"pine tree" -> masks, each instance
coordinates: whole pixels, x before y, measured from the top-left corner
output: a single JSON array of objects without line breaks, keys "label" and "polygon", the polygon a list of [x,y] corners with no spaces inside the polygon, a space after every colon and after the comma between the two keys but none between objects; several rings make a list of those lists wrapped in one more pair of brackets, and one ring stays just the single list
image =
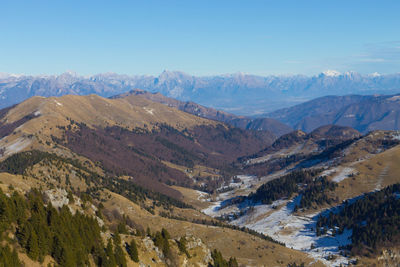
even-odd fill
[{"label": "pine tree", "polygon": [[59,260],[60,266],[64,266],[67,267],[72,266],[76,266],[75,258],[73,257],[73,253],[70,247],[66,246],[63,246],[61,250],[61,254]]},{"label": "pine tree", "polygon": [[169,232],[164,228],[163,227],[161,233],[164,239],[170,239],[171,238]]},{"label": "pine tree", "polygon": [[38,242],[38,238],[35,231],[32,231],[27,242],[27,248],[28,256],[34,260],[37,260],[39,256],[39,249]]},{"label": "pine tree", "polygon": [[178,243],[178,247],[180,251],[181,252],[185,254],[186,254],[187,257],[190,258],[190,256],[187,250],[186,245],[187,242],[185,237],[183,236],[182,236],[179,241]]},{"label": "pine tree", "polygon": [[117,266],[122,267],[126,267],[127,265],[125,255],[122,248],[121,248],[120,244],[115,244],[115,259]]},{"label": "pine tree", "polygon": [[18,257],[18,255],[15,249],[12,252],[8,244],[4,247],[1,247],[0,245],[0,266],[5,267],[19,267],[22,265]]},{"label": "pine tree", "polygon": [[229,260],[228,265],[230,267],[238,267],[238,263],[236,259],[237,258],[232,258],[232,256]]},{"label": "pine tree", "polygon": [[113,247],[111,239],[109,239],[107,245],[106,250],[107,260],[104,266],[108,267],[112,267],[116,266],[116,261],[115,259]]},{"label": "pine tree", "polygon": [[135,262],[139,262],[139,257],[136,243],[134,239],[133,238],[129,245],[129,254],[131,259]]},{"label": "pine tree", "polygon": [[149,227],[147,227],[146,233],[148,237],[151,237],[151,231]]}]

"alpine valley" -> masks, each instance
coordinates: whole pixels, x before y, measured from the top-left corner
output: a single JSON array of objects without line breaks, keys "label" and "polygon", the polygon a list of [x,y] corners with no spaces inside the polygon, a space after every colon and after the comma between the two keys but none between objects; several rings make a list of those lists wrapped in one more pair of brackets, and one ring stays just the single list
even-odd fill
[{"label": "alpine valley", "polygon": [[[33,76],[1,75],[0,149],[0,266],[304,266],[398,266],[400,259],[400,168],[399,97],[396,92],[400,84],[399,74],[384,76],[329,72],[313,77],[261,77],[241,74],[198,78],[178,72],[164,72],[158,77],[135,77],[112,74],[83,77],[69,73],[58,76],[34,77]],[[341,95],[350,84],[354,95],[328,96],[334,88]],[[296,99],[286,99],[286,87]]]}]

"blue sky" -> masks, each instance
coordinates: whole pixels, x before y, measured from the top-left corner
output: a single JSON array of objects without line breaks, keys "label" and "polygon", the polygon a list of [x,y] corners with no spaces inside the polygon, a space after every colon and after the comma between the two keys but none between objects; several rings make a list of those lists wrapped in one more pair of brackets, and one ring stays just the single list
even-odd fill
[{"label": "blue sky", "polygon": [[238,72],[243,72],[262,75],[277,74],[304,74],[311,75],[330,69],[345,71],[392,73],[400,71],[400,1],[384,1],[355,0],[337,1],[329,0],[308,1],[292,0],[261,1],[253,0],[234,1],[202,0],[170,1],[166,0],[120,1],[59,0],[43,1],[3,0],[0,5],[0,72],[35,74],[58,74],[70,69],[85,75],[103,72],[113,72],[129,74],[158,74],[165,69],[183,71],[197,75],[205,75]]}]

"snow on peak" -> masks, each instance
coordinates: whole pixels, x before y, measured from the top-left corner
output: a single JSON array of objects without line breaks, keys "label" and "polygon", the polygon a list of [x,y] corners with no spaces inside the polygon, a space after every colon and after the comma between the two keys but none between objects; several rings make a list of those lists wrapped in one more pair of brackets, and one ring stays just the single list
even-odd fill
[{"label": "snow on peak", "polygon": [[348,71],[344,73],[346,74],[344,75],[351,76],[360,75],[358,72],[354,71]]},{"label": "snow on peak", "polygon": [[9,73],[0,72],[0,79],[14,78],[18,78],[23,76],[23,74],[19,74]]},{"label": "snow on peak", "polygon": [[67,70],[67,71],[61,74],[60,76],[68,76],[77,77],[79,76],[76,72],[71,70]]},{"label": "snow on peak", "polygon": [[379,77],[382,75],[380,73],[376,72],[369,74],[369,76],[374,77]]},{"label": "snow on peak", "polygon": [[341,73],[335,70],[327,70],[322,73],[326,76],[332,77],[336,77],[341,75]]}]

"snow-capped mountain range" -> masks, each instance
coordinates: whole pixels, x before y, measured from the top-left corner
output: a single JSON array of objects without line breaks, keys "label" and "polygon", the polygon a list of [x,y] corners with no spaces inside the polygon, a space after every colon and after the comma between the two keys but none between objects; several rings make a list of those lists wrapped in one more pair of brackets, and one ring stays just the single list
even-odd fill
[{"label": "snow-capped mountain range", "polygon": [[330,70],[314,76],[295,75],[279,76],[269,76],[265,77],[241,73],[222,75],[197,77],[178,71],[164,71],[158,77],[149,75],[139,76],[123,75],[112,73],[99,74],[91,76],[81,76],[72,72],[67,72],[60,75],[50,75],[34,76],[0,73],[0,108],[6,107],[36,95],[45,96],[58,96],[68,94],[86,95],[92,93],[107,97],[138,88],[154,92],[159,92],[166,96],[185,101],[189,100],[204,105],[242,115],[257,115],[301,103],[310,99],[326,95],[369,94],[391,94],[400,92],[400,73],[395,74],[383,75],[376,73],[365,75],[353,72],[340,73],[336,71]]}]

